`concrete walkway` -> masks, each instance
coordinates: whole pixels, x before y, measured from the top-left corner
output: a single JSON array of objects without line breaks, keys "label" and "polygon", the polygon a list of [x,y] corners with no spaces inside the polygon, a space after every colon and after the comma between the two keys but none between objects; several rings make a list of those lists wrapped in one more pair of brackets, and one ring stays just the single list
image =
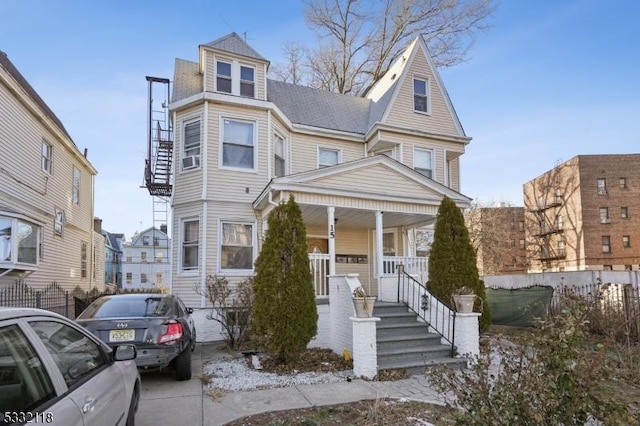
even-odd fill
[{"label": "concrete walkway", "polygon": [[209,395],[200,377],[203,364],[209,361],[228,357],[227,353],[216,349],[219,343],[198,344],[192,358],[193,378],[189,381],[179,382],[174,380],[172,372],[142,373],[142,391],[140,405],[136,418],[136,425],[141,426],[174,425],[191,426],[209,426],[220,425],[250,415],[266,412],[337,404],[388,397],[403,398],[441,404],[445,401],[436,391],[431,388],[424,377],[418,376],[403,380],[384,382],[375,382],[356,379],[350,382],[326,383],[310,385],[301,385],[263,390],[221,393],[217,395]]}]

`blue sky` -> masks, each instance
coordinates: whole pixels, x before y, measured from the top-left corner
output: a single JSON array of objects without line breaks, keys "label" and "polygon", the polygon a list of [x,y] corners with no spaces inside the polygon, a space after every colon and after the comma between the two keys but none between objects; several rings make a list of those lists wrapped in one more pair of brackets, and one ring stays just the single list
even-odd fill
[{"label": "blue sky", "polygon": [[[640,153],[640,2],[632,0],[503,0],[492,22],[494,27],[485,34],[479,34],[466,63],[440,72],[466,133],[473,138],[462,158],[462,192],[485,203],[502,201],[522,206],[522,184],[550,169],[558,160],[565,161],[579,154]],[[284,41],[314,42],[313,34],[305,27],[301,1],[289,0],[244,2],[242,8],[235,3],[207,0],[164,1],[0,0],[0,47],[62,121],[80,149],[88,148],[90,160],[100,172],[96,179],[96,214],[109,232],[123,232],[128,237],[152,225],[152,200],[142,185],[146,150],[147,90],[146,75],[172,78],[174,58],[197,60],[198,46],[234,31],[247,34],[247,42],[273,63],[279,61]]]}]

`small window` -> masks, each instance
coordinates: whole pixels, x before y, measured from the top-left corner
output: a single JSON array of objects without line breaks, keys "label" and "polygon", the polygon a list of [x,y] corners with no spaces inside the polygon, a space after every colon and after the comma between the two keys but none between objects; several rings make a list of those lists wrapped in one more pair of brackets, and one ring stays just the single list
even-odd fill
[{"label": "small window", "polygon": [[632,265],[624,265],[624,270],[627,271],[632,271]]},{"label": "small window", "polygon": [[559,215],[556,215],[555,222],[556,230],[563,230],[563,217],[561,214],[557,214]]},{"label": "small window", "polygon": [[627,189],[627,178],[625,177],[620,177],[619,179],[619,183],[620,189]]},{"label": "small window", "polygon": [[222,270],[253,270],[253,225],[241,223],[222,223],[222,238],[220,250],[221,263],[220,266]]},{"label": "small window", "polygon": [[603,265],[603,270],[606,271],[612,271],[613,269],[612,265]]},{"label": "small window", "polygon": [[599,211],[600,219],[600,223],[605,224],[610,223],[609,211],[608,207],[600,207]]},{"label": "small window", "polygon": [[141,273],[140,276],[140,280],[142,284],[146,284],[148,282],[147,278],[147,274],[145,273]]},{"label": "small window", "polygon": [[81,271],[81,278],[86,278],[87,276],[87,243],[82,241],[81,246],[81,263],[80,267]]},{"label": "small window", "polygon": [[421,174],[429,178],[433,179],[433,152],[430,150],[415,148],[414,151],[414,169]]},{"label": "small window", "polygon": [[565,242],[564,240],[560,240],[558,243],[558,255],[561,256],[565,256],[566,254],[566,249]]},{"label": "small window", "polygon": [[127,272],[126,275],[126,284],[132,284],[132,274],[131,272]]},{"label": "small window", "polygon": [[163,256],[162,252],[156,252],[155,261],[157,263],[162,263],[163,261]]},{"label": "small window", "polygon": [[323,148],[319,148],[318,156],[318,162],[319,168],[323,168],[339,164],[340,162],[340,150],[335,149]]},{"label": "small window", "polygon": [[519,221],[518,224],[518,229],[520,232],[524,232],[524,221]]},{"label": "small window", "polygon": [[75,204],[79,204],[80,185],[81,179],[81,173],[79,169],[74,166],[73,168],[72,181],[72,202]]},{"label": "small window", "polygon": [[163,284],[163,276],[162,272],[157,272],[156,275],[156,284],[159,285]]},{"label": "small window", "polygon": [[200,157],[201,137],[200,120],[185,123],[183,132],[184,138],[182,164],[182,170],[186,170],[196,168],[200,166]]},{"label": "small window", "polygon": [[428,89],[429,81],[422,79],[414,78],[413,82],[414,90],[414,110],[419,112],[429,113],[429,108]]},{"label": "small window", "polygon": [[607,194],[606,185],[606,179],[604,178],[598,178],[597,181],[597,191],[598,195],[605,195]]},{"label": "small window", "polygon": [[198,271],[198,259],[199,237],[199,220],[195,219],[183,221],[182,226],[181,268],[182,272]]},{"label": "small window", "polygon": [[131,255],[127,255],[126,258],[126,262],[128,263],[132,263],[132,257]]},{"label": "small window", "polygon": [[142,240],[144,246],[148,246],[150,242],[150,240],[149,236],[144,236],[143,235]]},{"label": "small window", "polygon": [[159,237],[154,236],[153,239],[153,246],[159,246]]},{"label": "small window", "polygon": [[232,91],[231,65],[230,63],[229,63],[218,61],[216,65],[216,71],[217,75],[216,82],[216,89],[218,92],[231,93]]},{"label": "small window", "polygon": [[395,234],[392,232],[384,232],[383,235],[383,256],[396,256],[396,251]]},{"label": "small window", "polygon": [[611,236],[602,236],[602,252],[605,253],[609,253],[611,252],[610,237]]},{"label": "small window", "polygon": [[283,138],[276,134],[275,133],[273,138],[274,142],[274,177],[283,177],[286,173],[286,155],[285,142]]},{"label": "small window", "polygon": [[519,241],[519,245],[520,249],[525,249],[525,241],[524,239],[520,239]]},{"label": "small window", "polygon": [[141,261],[142,263],[146,263],[147,261],[147,252],[143,252],[145,251],[141,252]]},{"label": "small window", "polygon": [[223,166],[251,169],[255,169],[254,156],[254,122],[249,122],[225,119],[223,122]]},{"label": "small window", "polygon": [[56,208],[54,212],[55,215],[54,220],[54,233],[55,235],[62,236],[64,225],[65,218],[64,211]]},{"label": "small window", "polygon": [[630,240],[630,236],[628,235],[624,235],[622,238],[622,244],[624,248],[630,248],[631,246]]},{"label": "small window", "polygon": [[629,217],[628,211],[628,207],[624,206],[626,207],[621,207],[620,217],[624,219],[628,219]]},{"label": "small window", "polygon": [[52,173],[52,145],[43,140],[42,145],[42,149],[41,156],[42,154],[41,162],[42,170],[50,174]]},{"label": "small window", "polygon": [[255,86],[254,69],[246,66],[240,66],[240,95],[242,96],[254,98],[255,96]]}]

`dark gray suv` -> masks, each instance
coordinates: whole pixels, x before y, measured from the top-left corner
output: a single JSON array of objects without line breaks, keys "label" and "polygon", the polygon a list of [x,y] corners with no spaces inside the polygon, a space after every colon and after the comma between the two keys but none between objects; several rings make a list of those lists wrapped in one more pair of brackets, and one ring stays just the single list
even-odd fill
[{"label": "dark gray suv", "polygon": [[110,346],[114,346],[125,343],[135,345],[137,350],[136,365],[142,370],[174,367],[177,380],[189,380],[191,376],[191,352],[195,349],[196,337],[194,322],[191,316],[193,309],[185,306],[181,299],[173,295],[154,293],[126,294],[108,295],[100,297],[93,302],[76,318],[76,322],[86,328]]}]

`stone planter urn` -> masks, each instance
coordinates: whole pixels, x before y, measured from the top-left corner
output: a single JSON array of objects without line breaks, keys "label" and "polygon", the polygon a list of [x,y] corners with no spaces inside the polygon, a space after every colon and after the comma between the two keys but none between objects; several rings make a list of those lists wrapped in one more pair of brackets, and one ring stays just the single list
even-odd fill
[{"label": "stone planter urn", "polygon": [[371,318],[373,315],[373,311],[376,298],[375,296],[367,296],[364,289],[361,285],[353,291],[353,298],[352,298],[356,315],[356,317],[363,318]]},{"label": "stone planter urn", "polygon": [[469,313],[473,312],[473,307],[477,296],[472,289],[466,286],[463,286],[455,291],[452,296],[454,303],[456,311],[460,313]]}]

